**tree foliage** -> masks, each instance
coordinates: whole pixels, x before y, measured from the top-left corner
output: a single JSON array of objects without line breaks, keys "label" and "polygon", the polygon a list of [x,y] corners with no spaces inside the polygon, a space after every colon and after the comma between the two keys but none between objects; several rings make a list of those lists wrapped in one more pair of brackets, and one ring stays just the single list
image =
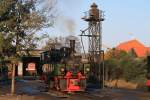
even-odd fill
[{"label": "tree foliage", "polygon": [[144,79],[146,74],[146,63],[144,59],[145,58],[138,58],[131,53],[133,52],[126,53],[126,52],[113,49],[108,51],[107,52],[107,57],[105,59],[105,65],[108,70],[108,73],[109,79],[125,79],[127,81],[141,81],[141,79]]},{"label": "tree foliage", "polygon": [[[53,18],[55,17],[55,13],[51,13],[55,7],[56,0],[45,0],[43,4],[42,1],[42,0],[1,0],[0,3],[0,54],[4,56],[4,57],[14,55],[16,52],[13,53],[12,50],[17,51],[24,49],[32,49],[36,48],[38,37],[36,37],[35,33],[43,28],[48,27],[50,27],[53,23]],[[51,2],[48,8],[44,8],[47,6],[43,6],[49,4],[48,2]],[[11,54],[8,53],[10,52]]]}]

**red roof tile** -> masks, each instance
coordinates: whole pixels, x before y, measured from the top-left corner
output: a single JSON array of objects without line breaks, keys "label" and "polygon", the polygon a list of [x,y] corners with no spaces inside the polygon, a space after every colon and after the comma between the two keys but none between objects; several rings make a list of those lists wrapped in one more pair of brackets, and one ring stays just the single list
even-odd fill
[{"label": "red roof tile", "polygon": [[146,56],[147,52],[149,51],[150,53],[150,48],[148,47],[146,47],[141,43],[137,40],[135,39],[136,40],[131,40],[120,44],[116,47],[117,49],[126,51],[127,52],[131,51],[132,48],[135,52],[137,56],[138,57],[142,57]]}]

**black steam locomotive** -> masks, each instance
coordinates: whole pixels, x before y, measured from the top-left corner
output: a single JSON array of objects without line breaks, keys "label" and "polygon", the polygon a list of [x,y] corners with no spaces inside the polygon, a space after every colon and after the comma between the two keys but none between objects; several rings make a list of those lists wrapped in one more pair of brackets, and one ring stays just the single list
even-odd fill
[{"label": "black steam locomotive", "polygon": [[43,71],[43,73],[45,81],[49,86],[49,88],[58,89],[56,90],[65,91],[84,91],[86,87],[86,77],[90,69],[89,65],[87,63],[83,63],[82,60],[82,56],[76,53],[75,48],[75,40],[70,40],[70,47],[62,47],[58,49],[54,48],[48,51],[41,53],[41,64]]}]

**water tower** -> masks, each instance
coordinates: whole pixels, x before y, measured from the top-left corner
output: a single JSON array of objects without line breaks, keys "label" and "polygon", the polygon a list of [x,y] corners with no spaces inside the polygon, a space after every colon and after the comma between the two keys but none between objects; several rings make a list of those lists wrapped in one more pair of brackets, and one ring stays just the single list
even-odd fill
[{"label": "water tower", "polygon": [[104,80],[103,75],[104,73],[102,63],[102,53],[103,53],[101,49],[102,43],[102,21],[104,21],[103,15],[103,11],[97,8],[99,7],[97,6],[94,2],[91,6],[90,10],[87,12],[85,12],[85,16],[82,19],[87,22],[88,22],[88,28],[82,31],[81,37],[84,36],[88,37],[88,60],[91,66],[91,73],[90,73],[93,78],[94,78],[99,82],[100,82],[102,86],[103,82],[103,78]]}]

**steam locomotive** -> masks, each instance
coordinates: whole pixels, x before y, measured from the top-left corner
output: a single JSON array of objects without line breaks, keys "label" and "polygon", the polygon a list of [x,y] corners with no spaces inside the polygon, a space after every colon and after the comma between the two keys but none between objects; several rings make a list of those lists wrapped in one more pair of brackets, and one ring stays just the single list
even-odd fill
[{"label": "steam locomotive", "polygon": [[69,92],[76,91],[85,91],[86,87],[86,82],[87,76],[90,70],[90,68],[89,64],[82,61],[82,56],[76,53],[75,48],[75,40],[70,40],[70,47],[68,47],[54,48],[48,51],[42,52],[41,55],[41,64],[43,72],[43,77],[45,81],[48,85],[50,89],[56,89],[56,90]]}]

